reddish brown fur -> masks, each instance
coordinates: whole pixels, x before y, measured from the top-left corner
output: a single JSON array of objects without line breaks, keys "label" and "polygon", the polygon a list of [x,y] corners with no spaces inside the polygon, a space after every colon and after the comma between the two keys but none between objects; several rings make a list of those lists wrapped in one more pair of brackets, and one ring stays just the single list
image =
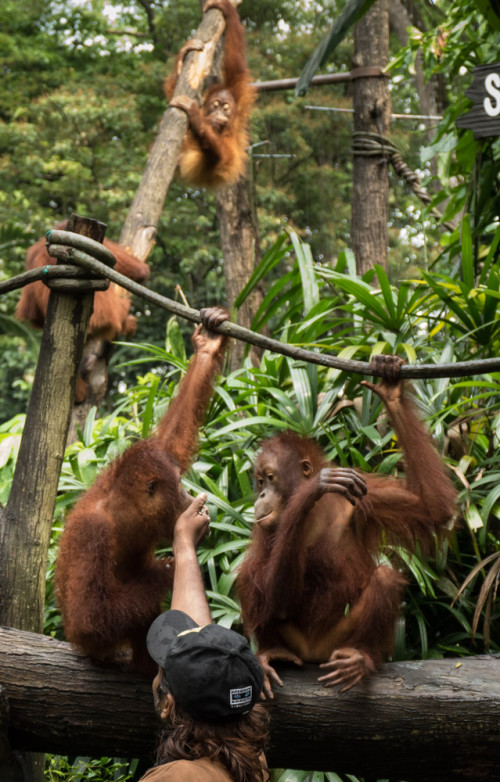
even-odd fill
[{"label": "reddish brown fur", "polygon": [[[148,628],[161,609],[161,603],[172,583],[173,572],[168,563],[155,558],[155,549],[160,543],[170,541],[176,519],[189,501],[179,482],[180,475],[187,467],[196,450],[199,430],[211,397],[213,382],[220,365],[226,342],[225,337],[208,330],[203,334],[198,327],[194,334],[195,353],[175,399],[160,422],[155,435],[130,447],[98,477],[95,483],[80,499],[68,517],[61,539],[56,569],[56,590],[67,639],[82,651],[98,660],[113,659],[122,648],[131,649],[134,666],[148,673],[156,670],[146,651],[145,638]],[[219,307],[201,311],[207,329],[227,319],[227,313]]]},{"label": "reddish brown fur", "polygon": [[[244,32],[237,11],[229,0],[217,0],[209,5],[221,9],[226,19],[223,77],[221,82],[211,86],[204,96],[201,109],[193,100],[186,109],[190,122],[190,129],[186,135],[179,162],[180,176],[196,186],[216,187],[233,183],[244,173],[247,156],[246,150],[249,143],[248,122],[256,94],[252,87],[246,60]],[[208,108],[210,101],[225,91],[229,92],[234,104],[230,120],[222,131],[215,128]],[[180,65],[177,60],[173,74],[165,80],[165,93],[174,106],[176,98],[172,101]],[[185,56],[182,50],[180,57]]]},{"label": "reddish brown fur", "polygon": [[[136,329],[136,318],[130,315],[130,297],[127,291],[112,282],[106,291],[99,291],[94,294],[94,304],[87,335],[97,336],[110,341],[116,339],[119,335],[130,336],[134,334]],[[43,282],[37,281],[24,287],[16,309],[16,318],[22,321],[27,321],[36,327],[42,328],[45,321],[50,290]],[[118,244],[105,238],[103,244],[114,254],[116,261],[115,270],[127,277],[138,282],[144,282],[150,273],[148,265],[133,256]],[[45,236],[28,249],[26,257],[26,266],[28,270],[55,264],[57,260],[48,254]],[[67,225],[67,220],[55,226],[65,231]]]},{"label": "reddish brown fur", "polygon": [[[335,467],[327,463],[317,444],[292,433],[278,435],[263,445],[256,466],[256,476],[264,485],[256,504],[256,520],[249,549],[239,573],[237,583],[246,633],[256,636],[270,694],[269,678],[278,680],[268,661],[275,659],[327,663],[327,685],[342,684],[347,689],[380,664],[390,652],[405,580],[399,572],[375,561],[382,544],[397,544],[412,550],[417,539],[425,552],[430,549],[436,533],[443,531],[455,512],[455,493],[444,466],[401,383],[398,388],[389,384],[369,387],[377,389],[385,402],[405,458],[406,477],[398,479],[374,474],[363,474],[367,492],[354,506],[335,490],[325,493],[318,489],[322,467]],[[300,460],[309,458],[311,475],[304,475]],[[277,518],[272,521],[271,504],[277,511]]]}]

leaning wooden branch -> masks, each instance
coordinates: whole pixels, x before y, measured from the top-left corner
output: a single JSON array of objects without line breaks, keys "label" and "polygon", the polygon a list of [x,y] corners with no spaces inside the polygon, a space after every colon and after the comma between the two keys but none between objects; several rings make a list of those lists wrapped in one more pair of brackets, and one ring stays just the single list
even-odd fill
[{"label": "leaning wooden branch", "polygon": [[[387,664],[376,676],[346,694],[317,685],[317,667],[279,669],[285,682],[272,704],[271,741],[268,755],[271,766],[334,771],[419,782],[462,782],[472,780],[497,781],[500,764],[500,744],[497,733],[500,722],[500,656],[439,660]],[[0,682],[8,698],[10,743],[14,749],[91,756],[142,757],[152,762],[157,725],[152,703],[150,683],[116,666],[96,666],[65,643],[47,637],[0,627]]]},{"label": "leaning wooden branch", "polygon": [[[154,245],[158,223],[167,193],[175,172],[184,136],[188,126],[188,119],[186,113],[176,108],[167,108],[162,117],[156,138],[151,150],[143,176],[124,224],[119,243],[141,260],[145,260]],[[216,47],[225,29],[225,21],[222,13],[218,8],[208,10],[194,36],[205,44],[203,51],[191,51],[186,55],[175,93],[199,100],[204,81],[210,73]]]},{"label": "leaning wooden branch", "polygon": [[[90,269],[94,272],[108,278],[122,287],[150,302],[194,323],[201,322],[199,311],[188,307],[160,295],[127,278],[93,258],[88,253],[95,254],[92,244],[85,245],[86,239],[79,237],[80,247],[87,247],[87,253],[65,245],[74,243],[74,235],[64,231],[53,230],[50,234],[50,253],[62,261],[66,260]],[[345,359],[287,344],[250,330],[233,323],[225,322],[217,330],[227,335],[267,350],[311,363],[331,367],[347,373],[376,376],[368,362]],[[401,376],[408,379],[444,377],[458,377],[483,374],[500,371],[500,358],[478,360],[436,365],[404,365],[401,369]],[[24,284],[25,275],[20,275],[17,279],[16,288]],[[13,289],[14,280],[8,280],[8,291]],[[29,281],[33,281],[34,277],[30,271]],[[0,283],[0,294],[3,287],[7,283]]]}]

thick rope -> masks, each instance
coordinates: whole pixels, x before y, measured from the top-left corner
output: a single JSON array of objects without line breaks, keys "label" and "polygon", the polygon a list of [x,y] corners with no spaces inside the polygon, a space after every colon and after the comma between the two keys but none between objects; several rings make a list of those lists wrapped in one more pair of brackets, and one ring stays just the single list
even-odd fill
[{"label": "thick rope", "polygon": [[[97,246],[102,252],[102,245],[88,238],[65,231],[54,230],[48,234],[48,247],[50,255],[91,271],[101,278],[106,278],[145,300],[194,323],[201,323],[200,311],[185,306],[158,294],[133,281],[92,257]],[[368,362],[346,359],[293,346],[254,332],[236,324],[225,321],[214,330],[218,332],[264,349],[299,360],[340,370],[350,374],[380,376]],[[482,374],[500,371],[500,358],[478,360],[436,365],[403,365],[400,370],[400,377],[414,379],[420,378],[459,377]],[[51,266],[30,271],[4,282],[0,284],[0,294],[12,290],[49,275],[56,277],[62,277],[68,274],[69,266]],[[78,238],[78,248],[86,248],[88,252],[69,246],[73,243],[74,237]],[[81,270],[75,270],[76,274],[81,276]]]},{"label": "thick rope", "polygon": [[[413,192],[424,204],[429,205],[433,198],[422,188],[420,178],[404,161],[398,149],[393,142],[379,134],[356,131],[352,135],[352,155],[370,157],[375,156],[387,159],[392,165],[396,173],[407,182]],[[447,231],[454,232],[455,226],[450,222],[441,222],[443,216],[436,208],[431,208],[430,212]]]}]

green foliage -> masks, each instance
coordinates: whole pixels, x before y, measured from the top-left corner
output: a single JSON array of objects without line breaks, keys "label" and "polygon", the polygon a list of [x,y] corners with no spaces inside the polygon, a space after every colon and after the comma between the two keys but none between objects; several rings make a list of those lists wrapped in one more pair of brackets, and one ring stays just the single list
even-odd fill
[{"label": "green foliage", "polygon": [[[459,4],[447,5],[438,23],[427,32],[413,28],[410,35],[410,45],[393,59],[392,67],[413,62],[418,53],[422,54],[427,78],[438,74],[447,85],[448,93],[443,119],[439,124],[433,143],[421,151],[423,165],[436,161],[440,186],[434,196],[433,205],[441,208],[444,220],[457,220],[457,230],[443,241],[444,249],[439,261],[455,271],[467,236],[462,232],[470,230],[468,241],[474,245],[476,272],[496,232],[500,203],[499,199],[500,143],[498,138],[475,140],[471,131],[459,131],[456,126],[456,119],[468,111],[471,102],[465,97],[465,90],[471,84],[473,67],[497,60],[500,35],[478,10],[479,3],[474,0],[466,0]],[[469,213],[469,218],[463,222],[459,219],[465,211]]]},{"label": "green foliage", "polygon": [[0,424],[0,506],[5,505],[8,498],[18,452],[25,420],[25,416],[19,415],[3,424]]},{"label": "green foliage", "polygon": [[[292,770],[274,769],[271,773],[271,782],[363,782],[363,780],[350,774],[341,775],[331,772],[311,772]],[[383,779],[378,782],[386,782]]]},{"label": "green foliage", "polygon": [[45,759],[45,782],[85,782],[90,781],[95,782],[126,782],[133,779],[137,765],[137,761],[127,762],[118,759],[106,758],[94,759],[87,757],[79,757],[70,760],[66,757],[47,755]]},{"label": "green foliage", "polygon": [[[259,282],[266,294],[252,326],[291,344],[365,361],[378,352],[396,353],[414,362],[437,364],[499,355],[499,139],[475,141],[469,131],[457,131],[456,118],[469,109],[465,93],[474,66],[497,60],[498,32],[479,11],[486,4],[472,0],[451,4],[439,1],[419,8],[429,30],[412,28],[408,48],[399,50],[392,63],[392,96],[394,111],[419,111],[409,75],[419,51],[427,74],[444,78],[443,115],[431,144],[422,148],[423,127],[405,123],[390,130],[411,168],[422,168],[445,220],[454,220],[457,229],[438,238],[432,218],[400,184],[391,192],[389,272],[376,267],[361,279],[356,274],[349,233],[351,186],[350,122],[344,114],[308,110],[309,103],[329,108],[351,108],[343,86],[311,90],[306,101],[294,101],[290,93],[260,95],[252,120],[251,162],[264,256],[236,303],[239,307]],[[141,176],[164,104],[161,85],[177,50],[200,22],[199,2],[163,0],[146,5],[155,13],[147,17],[145,3],[6,0],[0,7],[0,173],[0,280],[21,272],[26,246],[73,209],[109,222],[109,236],[116,238]],[[241,625],[233,582],[250,534],[253,515],[252,465],[260,439],[284,427],[315,437],[337,463],[394,475],[401,467],[399,451],[376,398],[360,384],[360,377],[265,352],[258,367],[248,362],[219,381],[201,437],[199,456],[183,480],[190,492],[207,491],[213,522],[199,552],[213,616],[228,627]],[[416,400],[459,486],[462,519],[432,560],[388,548],[383,556],[403,562],[410,576],[393,659],[431,658],[500,650],[498,579],[500,563],[500,372],[466,378],[415,382]],[[65,453],[48,563],[45,633],[63,637],[53,592],[53,567],[66,513],[99,472],[135,438],[148,436],[170,401],[187,366],[188,327],[139,304],[137,345],[119,345],[113,360],[115,394],[106,411],[92,411],[79,438]],[[151,288],[170,297],[186,298],[193,307],[220,301],[222,266],[213,195],[175,183],[170,190],[151,261]],[[239,9],[247,27],[250,63],[256,80],[296,76],[345,4],[245,1]],[[0,298],[0,423],[0,487],[0,504],[7,502],[39,338],[12,319],[17,293]],[[48,758],[47,780],[126,779],[135,771],[112,760]],[[275,769],[272,782],[355,782],[355,776]],[[334,52],[330,70],[348,70],[352,56],[349,37]],[[435,163],[436,176],[430,182],[430,165]]]},{"label": "green foliage", "polygon": [[[183,481],[190,492],[206,491],[212,511],[211,530],[199,549],[214,618],[228,626],[239,625],[240,617],[233,589],[235,573],[247,544],[253,517],[252,466],[260,440],[285,427],[319,440],[329,456],[338,463],[391,474],[400,467],[400,457],[390,429],[380,421],[381,402],[360,384],[361,377],[265,352],[258,368],[248,363],[220,380],[201,434],[199,454]],[[413,576],[404,617],[399,628],[395,657],[401,659],[471,653],[477,650],[471,632],[474,610],[473,590],[482,588],[480,584],[468,584],[454,606],[450,603],[473,565],[500,549],[495,531],[500,510],[499,469],[496,442],[500,433],[499,375],[460,380],[440,379],[415,382],[416,400],[458,479],[466,524],[454,533],[432,563],[401,551],[387,550],[385,556],[402,558]],[[392,287],[381,269],[367,275],[380,285],[370,289],[367,280],[355,276],[349,256],[340,259],[337,269],[327,270],[314,264],[309,249],[292,234],[288,244],[283,237],[262,264],[267,270],[274,260],[288,253],[289,273],[271,288],[271,295],[287,297],[288,307],[276,310],[268,302],[259,317],[274,324],[275,335],[291,343],[367,360],[376,352],[392,352],[429,364],[462,360],[482,346],[474,329],[459,341],[450,339],[453,329],[445,310],[436,316],[435,290],[440,290],[440,275],[428,273],[428,285]],[[51,591],[53,561],[65,513],[102,467],[122,452],[132,438],[148,436],[171,400],[188,360],[175,317],[168,324],[165,350],[152,345],[135,346],[134,371],[145,365],[147,370],[124,395],[113,414],[101,419],[93,411],[77,443],[68,448],[62,471],[49,566],[46,631],[57,636],[61,630]],[[496,629],[487,636],[490,648],[499,648],[500,638]],[[476,300],[465,298],[461,305],[463,319]],[[256,270],[256,282],[262,270]]]},{"label": "green foliage", "polygon": [[27,402],[32,385],[34,374],[34,369],[38,355],[39,341],[33,332],[10,317],[4,316],[0,313],[0,350],[2,357],[2,372],[0,376],[0,421],[4,421],[9,418],[15,413],[20,413],[26,409]]},{"label": "green foliage", "polygon": [[[234,594],[234,578],[247,544],[253,517],[252,466],[260,440],[284,427],[318,439],[329,457],[342,464],[392,475],[401,468],[400,455],[390,429],[380,416],[381,405],[371,392],[361,386],[358,376],[265,352],[257,368],[247,361],[241,369],[225,375],[218,384],[201,434],[199,455],[182,482],[190,492],[207,491],[212,520],[209,534],[198,548],[213,617],[226,626],[240,627],[240,610]],[[394,659],[431,658],[500,650],[499,613],[494,587],[498,571],[500,501],[500,461],[498,445],[500,434],[500,372],[471,378],[418,381],[414,385],[417,403],[457,479],[464,520],[430,561],[400,550],[386,549],[384,556],[404,563],[410,576],[403,616],[398,627]],[[288,272],[271,286],[269,295],[256,319],[272,325],[273,335],[290,343],[366,360],[377,352],[396,353],[424,363],[448,363],[485,350],[480,329],[464,328],[467,318],[477,317],[478,296],[472,296],[467,261],[461,275],[466,282],[452,291],[460,298],[460,316],[448,307],[449,286],[437,272],[427,272],[424,282],[393,286],[380,268],[360,279],[355,273],[350,253],[343,254],[333,270],[315,264],[309,248],[292,233],[280,239],[256,271],[254,281],[286,261]],[[175,317],[168,322],[164,349],[151,344],[135,346],[131,372],[145,370],[117,401],[114,412],[102,419],[93,410],[77,442],[68,448],[62,471],[49,558],[45,632],[62,638],[60,620],[53,596],[53,566],[66,512],[99,471],[137,437],[148,435],[175,393],[189,357]],[[5,501],[22,421],[17,419],[0,428],[0,500]],[[337,775],[288,771],[275,773],[275,780],[335,780]],[[481,286],[492,291],[497,266],[484,264]],[[491,316],[495,325],[498,319],[496,308]],[[274,298],[281,298],[281,306],[274,307]]]}]

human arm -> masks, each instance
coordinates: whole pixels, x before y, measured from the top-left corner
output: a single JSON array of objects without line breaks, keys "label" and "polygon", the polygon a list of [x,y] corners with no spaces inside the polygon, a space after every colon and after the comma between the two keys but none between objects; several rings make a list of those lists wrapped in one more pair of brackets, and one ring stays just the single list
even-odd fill
[{"label": "human arm", "polygon": [[171,608],[182,611],[187,614],[200,626],[212,623],[211,617],[195,547],[208,531],[210,517],[205,504],[207,497],[206,493],[200,493],[179,517],[176,521],[172,546],[174,555],[175,563],[174,581],[172,595]]}]

